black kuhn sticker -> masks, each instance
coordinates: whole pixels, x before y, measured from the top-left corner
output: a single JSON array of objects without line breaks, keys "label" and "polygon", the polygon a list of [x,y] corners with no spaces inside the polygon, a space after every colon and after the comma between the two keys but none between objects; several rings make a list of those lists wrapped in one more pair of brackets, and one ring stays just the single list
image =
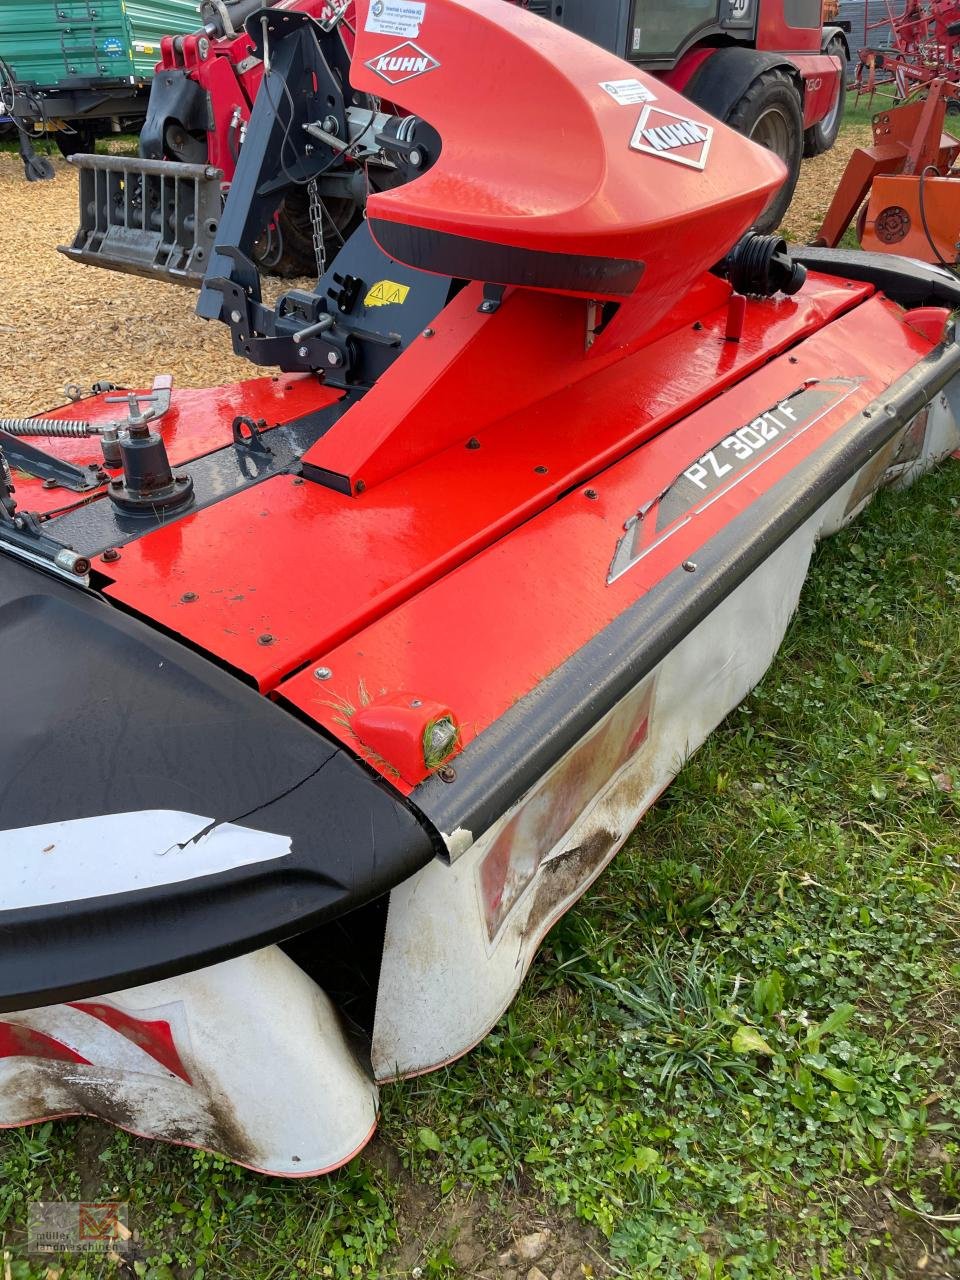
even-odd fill
[{"label": "black kuhn sticker", "polygon": [[700,170],[705,167],[714,129],[701,121],[673,113],[654,105],[646,105],[642,112],[630,143],[631,149],[663,158]]},{"label": "black kuhn sticker", "polygon": [[652,551],[822,419],[858,389],[862,379],[835,378],[815,382],[801,388],[719,441],[717,445],[689,465],[666,490],[626,521],[606,581],[611,584]]},{"label": "black kuhn sticker", "polygon": [[418,45],[408,40],[381,54],[368,60],[364,65],[382,79],[392,85],[398,85],[440,67],[441,64]]}]

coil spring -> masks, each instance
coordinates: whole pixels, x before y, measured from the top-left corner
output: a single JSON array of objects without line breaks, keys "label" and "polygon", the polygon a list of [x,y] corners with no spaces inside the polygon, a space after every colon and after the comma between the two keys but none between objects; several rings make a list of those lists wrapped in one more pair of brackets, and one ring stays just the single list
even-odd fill
[{"label": "coil spring", "polygon": [[89,422],[54,419],[0,418],[0,429],[13,436],[39,436],[69,438],[85,438],[98,432]]}]

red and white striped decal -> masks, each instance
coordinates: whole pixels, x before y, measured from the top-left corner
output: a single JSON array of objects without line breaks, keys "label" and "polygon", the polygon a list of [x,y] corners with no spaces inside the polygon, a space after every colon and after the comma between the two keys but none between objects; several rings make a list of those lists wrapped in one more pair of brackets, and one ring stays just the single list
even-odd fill
[{"label": "red and white striped decal", "polygon": [[[146,1019],[137,1017],[103,1000],[74,1002],[17,1016],[21,1021],[0,1021],[0,1060],[21,1057],[116,1068],[123,1062],[126,1068],[144,1070],[143,1056],[190,1085],[194,1084],[177,1048],[170,1022],[159,1018]],[[114,1036],[104,1037],[103,1031],[95,1031],[88,1020],[101,1024],[135,1049],[135,1053],[112,1043]],[[73,1017],[67,1010],[83,1015],[82,1020]]]}]

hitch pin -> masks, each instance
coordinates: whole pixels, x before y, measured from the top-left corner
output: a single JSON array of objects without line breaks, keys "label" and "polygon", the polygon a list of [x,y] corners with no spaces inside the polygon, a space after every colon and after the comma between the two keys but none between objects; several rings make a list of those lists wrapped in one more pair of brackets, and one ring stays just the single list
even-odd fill
[{"label": "hitch pin", "polygon": [[335,322],[334,317],[328,314],[321,317],[319,321],[293,334],[293,341],[297,343],[303,342],[305,339],[316,336],[333,327]]}]

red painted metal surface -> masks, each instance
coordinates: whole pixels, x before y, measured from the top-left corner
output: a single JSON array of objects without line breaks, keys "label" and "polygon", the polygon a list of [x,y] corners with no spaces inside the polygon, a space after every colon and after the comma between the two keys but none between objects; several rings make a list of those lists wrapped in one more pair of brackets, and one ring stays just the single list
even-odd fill
[{"label": "red painted metal surface", "polygon": [[[812,276],[799,296],[749,302],[741,342],[724,342],[728,287],[715,280],[704,284],[700,299],[713,298],[695,319],[688,298],[677,304],[677,326],[627,357],[572,386],[529,405],[518,386],[499,383],[491,371],[486,422],[447,447],[355,497],[286,476],[274,478],[127,544],[121,561],[108,569],[115,579],[106,594],[153,619],[250,676],[265,692],[274,688],[284,676],[348,639],[351,635],[553,503],[572,486],[582,484],[610,464],[869,295],[870,287]],[[456,422],[466,405],[455,385],[439,411]],[[530,336],[523,324],[503,341],[525,344]],[[413,684],[421,697],[438,696],[432,688]],[[407,429],[414,438],[421,425],[414,416]],[[183,604],[186,591],[198,598]]]},{"label": "red painted metal surface", "polygon": [[[659,436],[517,528],[512,533],[346,641],[318,655],[333,676],[321,687],[308,669],[282,683],[277,693],[356,749],[358,745],[330,711],[330,699],[355,699],[358,686],[378,691],[412,687],[448,703],[461,721],[465,744],[685,559],[695,560],[698,548],[760,493],[771,486],[930,350],[931,343],[909,326],[901,312],[883,299],[872,298],[756,371]],[[812,379],[842,376],[862,380],[826,417],[767,456],[762,465],[609,585],[606,579],[626,520],[664,491],[695,458]],[[726,352],[742,353],[715,334],[708,345],[717,367]]]},{"label": "red painted metal surface", "polygon": [[[623,77],[624,65],[617,57],[500,0],[429,0],[416,45],[437,65],[402,82],[403,105],[430,121],[444,138],[442,151],[432,168],[416,181],[368,198],[368,216],[375,235],[378,225],[391,224],[536,254],[646,264],[637,290],[653,320],[750,225],[784,177],[783,164],[771,153],[749,143],[656,80],[648,79],[655,105],[626,107],[601,88],[603,82]],[[399,47],[396,39],[364,29],[369,0],[358,0],[358,34],[351,76],[356,89],[383,94],[389,82],[377,61]],[[624,289],[604,289],[605,275],[584,292],[593,297],[620,296]],[[469,250],[463,250],[463,268],[451,272],[473,279]],[[682,146],[678,128],[700,139]],[[510,275],[490,276],[497,283],[520,283]],[[451,85],[469,85],[469,93],[451,92]],[[652,138],[642,132],[648,112]],[[477,52],[495,48],[495,58]]]},{"label": "red painted metal surface", "polygon": [[[199,389],[174,389],[169,410],[155,425],[165,443],[171,464],[175,466],[231,443],[231,423],[238,414],[266,420],[268,427],[290,421],[336,401],[341,393],[329,391],[310,375],[288,374]],[[16,496],[21,509],[47,515],[73,506],[92,495],[78,495],[62,488],[45,489],[40,480],[18,472],[15,476]],[[126,418],[125,404],[107,404],[107,397],[122,394],[114,391],[46,411],[40,417],[101,422]],[[26,441],[78,466],[102,461],[102,452],[97,436],[77,439],[30,437]]]},{"label": "red painted metal surface", "polygon": [[821,39],[821,7],[817,0],[807,0],[802,4],[795,3],[790,7],[795,11],[806,12],[807,21],[812,25],[794,26],[788,20],[788,8],[784,0],[775,3],[770,0],[759,0],[756,45],[757,49],[779,52],[800,53],[819,52]]}]

